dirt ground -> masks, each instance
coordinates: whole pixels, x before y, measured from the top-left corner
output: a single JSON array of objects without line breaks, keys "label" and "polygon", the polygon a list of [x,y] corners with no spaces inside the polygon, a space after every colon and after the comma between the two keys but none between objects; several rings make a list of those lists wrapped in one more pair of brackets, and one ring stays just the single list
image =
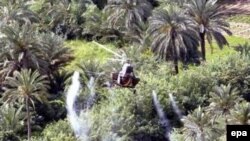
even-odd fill
[{"label": "dirt ground", "polygon": [[235,3],[229,4],[228,3],[225,7],[226,10],[228,11],[229,15],[240,14],[245,14],[250,15],[250,0],[244,0],[246,1],[242,0],[238,0],[240,1]]},{"label": "dirt ground", "polygon": [[[250,17],[250,0],[238,0],[238,2],[226,5],[225,8],[228,11],[229,15],[233,15],[242,14],[249,15]],[[236,22],[230,22],[230,29],[233,33],[234,36],[240,36],[245,38],[250,39],[250,24],[245,23],[241,23],[240,21]]]},{"label": "dirt ground", "polygon": [[234,22],[230,22],[230,29],[233,33],[234,36],[239,36],[245,38],[250,39],[250,24],[242,23],[238,22],[240,23],[236,22],[238,23]]}]

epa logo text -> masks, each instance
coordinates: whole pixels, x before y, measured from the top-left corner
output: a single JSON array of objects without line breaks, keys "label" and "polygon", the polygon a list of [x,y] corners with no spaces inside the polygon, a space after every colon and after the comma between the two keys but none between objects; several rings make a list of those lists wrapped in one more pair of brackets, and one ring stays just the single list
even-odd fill
[{"label": "epa logo text", "polygon": [[249,133],[250,135],[250,125],[227,125],[227,141],[248,141],[250,136]]},{"label": "epa logo text", "polygon": [[247,131],[231,131],[231,136],[232,136],[237,138],[242,136],[247,137]]}]

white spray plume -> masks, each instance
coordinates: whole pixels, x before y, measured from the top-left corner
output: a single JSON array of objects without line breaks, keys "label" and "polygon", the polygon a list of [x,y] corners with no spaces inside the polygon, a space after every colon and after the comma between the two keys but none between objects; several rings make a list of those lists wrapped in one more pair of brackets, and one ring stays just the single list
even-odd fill
[{"label": "white spray plume", "polygon": [[154,91],[152,92],[154,107],[155,105],[156,109],[158,116],[159,116],[161,125],[165,127],[166,132],[165,133],[165,137],[168,141],[169,139],[170,131],[171,127],[169,122],[167,118],[166,119],[165,114],[162,107],[161,106],[160,102],[158,101],[156,92]]},{"label": "white spray plume", "polygon": [[[79,72],[74,72],[72,79],[72,82],[68,90],[66,97],[66,103],[68,114],[69,115],[67,115],[72,128],[73,128],[75,134],[77,138],[81,139],[82,140],[88,140],[88,138],[87,134],[89,129],[87,125],[87,121],[85,120],[80,120],[80,118],[78,116],[74,107],[75,99],[76,101],[77,96],[79,96],[79,90],[81,86],[80,84],[79,77]],[[83,112],[85,113],[81,113],[81,119],[86,119],[87,113],[88,112]]]},{"label": "white spray plume", "polygon": [[79,131],[80,133],[80,128],[81,128],[79,124],[78,117],[74,108],[74,105],[76,98],[79,94],[80,85],[79,78],[79,72],[74,72],[72,79],[72,82],[69,88],[67,93],[66,100],[68,115],[69,120],[71,125],[73,129],[75,134],[78,136],[80,134]]},{"label": "white spray plume", "polygon": [[93,77],[91,77],[87,85],[88,88],[90,92],[90,94],[87,100],[87,105],[86,106],[88,110],[94,103],[96,94],[95,93],[95,78]]},{"label": "white spray plume", "polygon": [[170,93],[169,92],[169,97],[171,102],[172,108],[173,106],[174,111],[177,115],[180,120],[182,118],[182,114],[176,103],[174,98],[172,94]]}]

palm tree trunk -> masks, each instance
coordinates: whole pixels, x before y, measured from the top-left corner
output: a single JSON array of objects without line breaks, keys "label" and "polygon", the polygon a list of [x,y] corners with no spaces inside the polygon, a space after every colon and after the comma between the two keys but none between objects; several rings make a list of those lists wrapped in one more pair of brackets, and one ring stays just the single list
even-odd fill
[{"label": "palm tree trunk", "polygon": [[200,130],[201,132],[199,137],[198,138],[199,141],[205,141],[205,134],[203,129],[201,128]]},{"label": "palm tree trunk", "polygon": [[28,103],[29,98],[26,98],[26,104],[27,118],[27,122],[28,136],[28,141],[30,141],[31,134],[30,121],[30,114],[29,105],[29,101]]},{"label": "palm tree trunk", "polygon": [[198,138],[199,141],[205,141],[205,137],[204,133],[201,133],[201,134]]},{"label": "palm tree trunk", "polygon": [[173,44],[173,48],[174,46],[173,51],[174,59],[174,63],[175,73],[178,74],[179,73],[178,64],[178,57],[176,48],[175,39],[176,38],[172,37],[173,39],[172,38]]},{"label": "palm tree trunk", "polygon": [[206,61],[206,56],[205,43],[205,32],[201,33],[200,31],[199,36],[200,34],[201,44],[201,49],[202,57],[203,61]]},{"label": "palm tree trunk", "polygon": [[227,126],[228,122],[227,115],[225,115],[225,123]]},{"label": "palm tree trunk", "polygon": [[28,69],[28,64],[29,60],[28,62],[27,50],[23,50],[23,57],[21,61],[21,64],[23,68]]},{"label": "palm tree trunk", "polygon": [[[179,73],[178,64],[178,60],[176,56],[174,57],[174,61],[175,73],[178,74]],[[175,52],[176,52],[176,51],[175,50]]]}]

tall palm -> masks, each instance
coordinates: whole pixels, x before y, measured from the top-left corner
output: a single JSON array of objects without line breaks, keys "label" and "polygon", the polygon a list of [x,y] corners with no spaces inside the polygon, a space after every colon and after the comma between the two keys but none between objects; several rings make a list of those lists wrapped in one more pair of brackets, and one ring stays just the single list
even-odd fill
[{"label": "tall palm", "polygon": [[208,114],[203,108],[199,107],[187,116],[185,116],[182,120],[184,124],[183,132],[186,140],[199,141],[204,141],[209,140],[207,141],[212,141],[219,137],[222,133],[222,132],[217,126],[217,124],[213,123],[212,119],[212,115]]},{"label": "tall palm", "polygon": [[210,93],[210,97],[211,97],[209,100],[211,104],[209,106],[209,111],[215,115],[216,116],[221,116],[221,115],[225,116],[225,123],[227,123],[227,115],[231,114],[230,113],[230,108],[231,110],[234,106],[240,99],[238,93],[239,95],[239,91],[235,88],[232,88],[230,84],[226,86],[225,85],[217,86],[214,88],[213,92]]},{"label": "tall palm", "polygon": [[185,6],[188,15],[193,18],[193,19],[196,23],[198,28],[199,34],[201,40],[200,41],[201,46],[202,58],[204,60],[206,60],[205,39],[207,39],[207,40],[211,47],[212,47],[212,40],[213,38],[221,49],[224,45],[228,45],[228,43],[223,33],[228,33],[226,34],[230,35],[232,34],[229,29],[229,25],[225,20],[223,17],[224,15],[223,10],[220,5],[216,5],[217,0],[190,0]]},{"label": "tall palm", "polygon": [[130,32],[135,33],[138,35],[139,35],[142,29],[142,26],[141,26],[151,14],[152,9],[152,5],[146,0],[108,0],[108,2],[105,8],[104,9],[109,15],[108,20],[107,18],[108,24],[111,28],[113,28],[118,29],[124,32]]},{"label": "tall palm", "polygon": [[230,119],[233,123],[246,125],[249,124],[250,124],[250,107],[249,103],[244,101],[245,102],[239,103],[241,104],[236,104],[234,108],[230,110],[231,116],[230,114]]},{"label": "tall palm", "polygon": [[169,10],[160,10],[154,11],[152,17],[149,18],[149,25],[148,32],[152,39],[153,40],[151,46],[154,53],[158,55],[159,58],[166,60],[173,60],[175,69],[175,72],[178,73],[179,72],[178,65],[178,60],[183,59],[181,60],[186,60],[189,56],[190,55],[195,55],[188,52],[194,52],[199,44],[199,40],[198,36],[192,26],[192,24],[189,19],[186,18],[180,10],[176,8],[170,7]]},{"label": "tall palm", "polygon": [[28,139],[29,141],[31,136],[30,117],[30,106],[31,104],[34,108],[34,100],[37,100],[41,102],[45,101],[48,87],[47,82],[45,79],[45,76],[41,76],[37,71],[32,72],[31,70],[23,69],[19,72],[15,70],[13,77],[7,77],[6,82],[7,88],[3,95],[3,100],[6,102],[20,102],[21,104],[25,104],[27,116],[27,123],[28,135]]}]

